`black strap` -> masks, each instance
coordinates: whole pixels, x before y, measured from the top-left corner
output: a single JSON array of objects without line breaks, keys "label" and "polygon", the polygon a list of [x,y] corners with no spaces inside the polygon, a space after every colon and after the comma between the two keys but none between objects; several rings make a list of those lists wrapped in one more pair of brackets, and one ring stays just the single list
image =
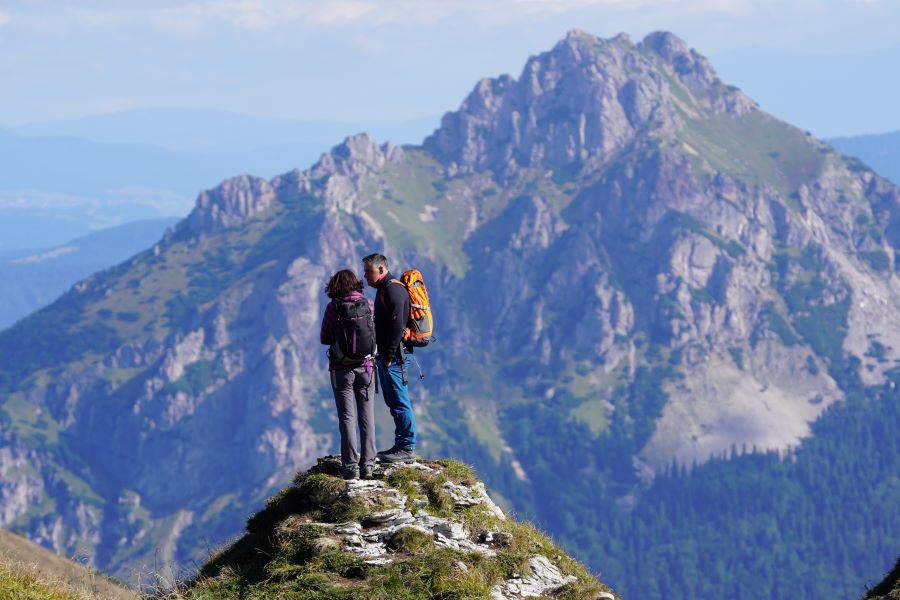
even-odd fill
[{"label": "black strap", "polygon": [[408,380],[406,370],[406,361],[404,357],[403,350],[403,345],[401,344],[399,348],[400,363],[401,365],[402,382],[404,386],[408,385]]}]

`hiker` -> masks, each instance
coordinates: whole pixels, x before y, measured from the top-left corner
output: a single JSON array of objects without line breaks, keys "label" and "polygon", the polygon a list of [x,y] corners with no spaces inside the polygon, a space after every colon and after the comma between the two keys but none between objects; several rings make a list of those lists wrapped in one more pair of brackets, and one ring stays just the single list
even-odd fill
[{"label": "hiker", "polygon": [[416,423],[407,387],[402,342],[410,313],[410,299],[406,287],[389,272],[387,259],[384,255],[376,253],[363,258],[364,276],[368,284],[376,289],[374,316],[377,347],[379,354],[376,360],[376,367],[381,385],[382,394],[395,423],[395,440],[392,448],[377,453],[380,462],[409,462],[415,460]]},{"label": "hiker", "polygon": [[[345,479],[371,479],[376,456],[374,406],[374,357],[376,353],[373,303],[362,295],[364,285],[352,270],[345,269],[334,274],[324,290],[331,300],[325,308],[320,335],[321,343],[329,346],[328,352],[330,377],[338,414],[341,454],[342,474]],[[361,444],[357,445],[356,429],[358,424]]]}]

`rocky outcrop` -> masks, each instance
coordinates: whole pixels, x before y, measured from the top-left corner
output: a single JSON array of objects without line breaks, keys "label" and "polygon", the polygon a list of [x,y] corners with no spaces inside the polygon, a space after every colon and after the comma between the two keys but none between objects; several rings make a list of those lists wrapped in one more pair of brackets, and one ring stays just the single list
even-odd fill
[{"label": "rocky outcrop", "polygon": [[245,175],[227,180],[214,189],[202,193],[198,198],[194,209],[190,214],[176,229],[176,234],[184,236],[211,235],[247,222],[254,216],[269,207],[274,197],[274,192],[268,181],[248,175]]},{"label": "rocky outcrop", "polygon": [[177,587],[178,598],[213,596],[230,599],[238,589],[275,597],[288,586],[295,594],[305,590],[303,573],[316,575],[316,591],[322,598],[349,588],[361,596],[427,598],[451,596],[482,597],[504,600],[561,594],[567,597],[614,600],[617,596],[537,531],[507,518],[466,465],[450,460],[429,461],[377,466],[372,480],[341,480],[337,475],[341,470],[338,456],[320,458],[316,466],[295,478],[295,484],[270,500],[266,509],[248,519],[248,532],[232,545],[217,552],[193,580]]},{"label": "rocky outcrop", "polygon": [[[699,109],[739,116],[755,109],[755,104],[736,89],[725,89],[707,60],[670,32],[653,32],[636,46],[624,33],[607,41],[575,29],[552,49],[528,60],[518,80],[505,76],[480,81],[458,111],[445,114],[438,130],[424,142],[424,147],[448,163],[451,171],[488,170],[509,175],[518,168],[535,166],[597,170],[649,129],[674,127],[681,112],[695,113]],[[698,105],[685,104],[679,84],[697,92]]]}]

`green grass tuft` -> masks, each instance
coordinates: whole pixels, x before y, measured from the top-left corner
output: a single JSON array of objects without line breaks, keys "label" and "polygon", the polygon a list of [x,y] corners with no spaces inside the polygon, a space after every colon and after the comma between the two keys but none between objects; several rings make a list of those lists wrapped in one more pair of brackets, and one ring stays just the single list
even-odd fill
[{"label": "green grass tuft", "polygon": [[432,536],[418,529],[411,527],[404,527],[395,533],[388,545],[393,550],[405,552],[412,554],[421,554],[434,547],[434,540]]}]

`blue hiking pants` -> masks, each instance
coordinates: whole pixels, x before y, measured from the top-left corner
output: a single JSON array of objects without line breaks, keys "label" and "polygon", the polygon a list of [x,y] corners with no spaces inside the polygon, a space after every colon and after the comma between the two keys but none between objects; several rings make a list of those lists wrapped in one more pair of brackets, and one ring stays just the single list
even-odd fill
[{"label": "blue hiking pants", "polygon": [[395,447],[405,450],[414,450],[416,441],[416,422],[408,392],[408,387],[403,383],[401,359],[398,355],[389,368],[385,368],[382,361],[376,361],[377,370],[381,384],[381,392],[395,423]]}]

